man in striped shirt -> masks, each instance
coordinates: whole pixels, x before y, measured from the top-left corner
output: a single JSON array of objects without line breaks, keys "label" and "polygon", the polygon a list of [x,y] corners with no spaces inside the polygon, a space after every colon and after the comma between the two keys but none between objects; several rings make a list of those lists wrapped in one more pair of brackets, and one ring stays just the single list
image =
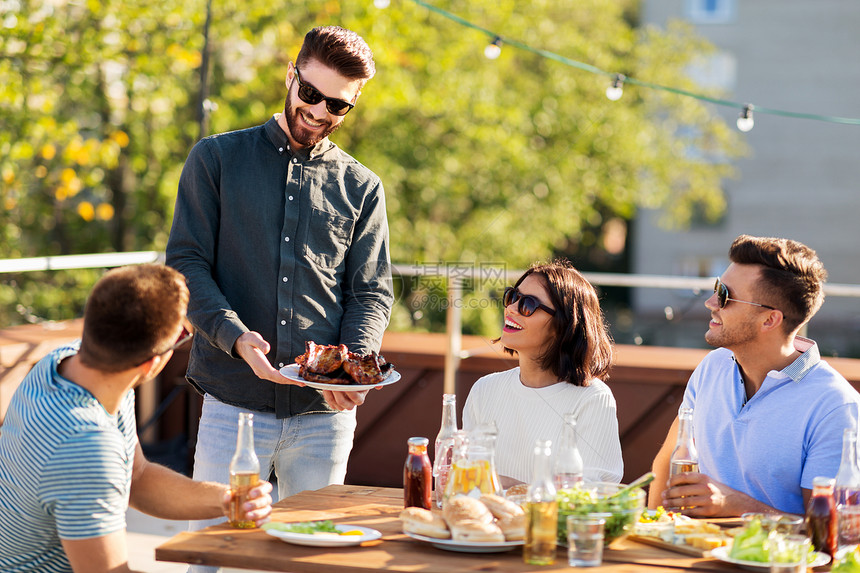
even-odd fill
[{"label": "man in striped shirt", "polygon": [[[162,265],[150,264],[112,270],[96,283],[87,303],[81,342],[54,350],[32,369],[14,395],[0,433],[0,571],[79,572],[128,572],[125,514],[129,505],[156,517],[181,520],[213,518],[225,514],[229,499],[228,487],[218,483],[198,482],[146,460],[137,440],[133,388],[159,374],[176,348],[190,337],[185,318],[189,295],[182,274]],[[261,523],[267,520],[271,510],[271,485],[265,482],[253,491],[245,507],[248,519]]]}]

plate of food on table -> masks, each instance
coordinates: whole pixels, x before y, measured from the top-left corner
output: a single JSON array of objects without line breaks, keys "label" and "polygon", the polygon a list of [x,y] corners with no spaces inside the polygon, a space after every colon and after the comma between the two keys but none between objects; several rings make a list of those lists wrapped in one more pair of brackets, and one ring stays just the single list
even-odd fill
[{"label": "plate of food on table", "polygon": [[290,380],[301,382],[310,387],[321,390],[342,391],[364,390],[393,384],[402,378],[390,362],[386,361],[383,356],[373,351],[366,354],[351,353],[346,345],[321,345],[307,340],[305,346],[306,352],[295,358],[295,363],[280,368],[280,373]]},{"label": "plate of food on table", "polygon": [[443,550],[474,553],[486,553],[507,551],[523,545],[525,534],[525,515],[521,506],[500,496],[492,494],[482,494],[480,498],[463,495],[457,495],[447,499],[441,512],[415,507],[405,508],[399,515],[405,535]]},{"label": "plate of food on table", "polygon": [[269,522],[263,525],[262,529],[271,536],[292,544],[319,547],[342,547],[359,545],[365,542],[380,539],[382,535],[378,530],[360,526],[344,524],[335,524],[330,521],[318,521],[287,523],[281,522]]}]

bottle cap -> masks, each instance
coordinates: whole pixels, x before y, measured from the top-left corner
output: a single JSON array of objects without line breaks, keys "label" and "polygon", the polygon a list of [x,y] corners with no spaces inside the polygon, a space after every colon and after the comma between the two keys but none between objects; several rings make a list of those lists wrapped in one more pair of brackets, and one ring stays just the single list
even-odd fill
[{"label": "bottle cap", "polygon": [[823,476],[818,476],[813,478],[813,487],[833,487],[835,483],[835,479]]},{"label": "bottle cap", "polygon": [[412,437],[408,439],[408,445],[415,446],[422,446],[426,447],[429,443],[429,439],[425,437]]}]

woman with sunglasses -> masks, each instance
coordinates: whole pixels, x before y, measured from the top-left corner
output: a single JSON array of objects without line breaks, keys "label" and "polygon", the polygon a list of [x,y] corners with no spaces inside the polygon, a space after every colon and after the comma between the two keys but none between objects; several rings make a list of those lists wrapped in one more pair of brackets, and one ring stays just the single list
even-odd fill
[{"label": "woman with sunglasses", "polygon": [[532,266],[504,295],[504,322],[500,339],[506,352],[516,356],[520,366],[507,371],[491,374],[478,380],[471,389],[464,408],[464,429],[471,430],[484,423],[495,423],[498,430],[496,446],[496,465],[503,487],[532,480],[533,447],[536,439],[549,439],[558,445],[564,426],[564,414],[576,413],[577,444],[583,459],[585,480],[620,482],[623,468],[614,397],[606,384],[612,359],[612,344],[595,289],[567,260],[558,261]]}]

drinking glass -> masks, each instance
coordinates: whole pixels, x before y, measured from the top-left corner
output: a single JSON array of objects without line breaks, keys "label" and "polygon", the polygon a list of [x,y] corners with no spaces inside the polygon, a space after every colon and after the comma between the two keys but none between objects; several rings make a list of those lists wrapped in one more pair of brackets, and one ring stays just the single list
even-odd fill
[{"label": "drinking glass", "polygon": [[567,517],[568,562],[571,567],[592,567],[599,566],[602,562],[603,545],[604,537],[605,518],[597,514],[588,514],[584,515],[571,515]]},{"label": "drinking glass", "polygon": [[771,573],[806,573],[807,569],[807,558],[811,544],[810,540],[806,536],[794,534],[787,535],[775,535],[772,540],[771,551]]}]

